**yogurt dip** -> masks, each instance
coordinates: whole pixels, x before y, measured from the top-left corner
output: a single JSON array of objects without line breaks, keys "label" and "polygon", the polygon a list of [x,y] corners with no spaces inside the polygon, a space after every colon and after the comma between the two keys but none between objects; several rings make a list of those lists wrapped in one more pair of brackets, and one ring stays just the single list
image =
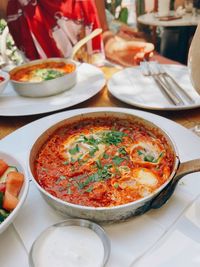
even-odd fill
[{"label": "yogurt dip", "polygon": [[70,226],[58,227],[53,227],[43,234],[33,251],[34,266],[37,267],[81,267],[103,267],[104,249],[102,242],[99,236],[92,230],[88,228],[79,226],[69,225]]}]

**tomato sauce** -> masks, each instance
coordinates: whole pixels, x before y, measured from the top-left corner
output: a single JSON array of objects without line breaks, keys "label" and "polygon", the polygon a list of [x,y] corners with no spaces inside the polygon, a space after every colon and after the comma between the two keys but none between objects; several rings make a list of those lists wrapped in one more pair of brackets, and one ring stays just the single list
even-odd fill
[{"label": "tomato sauce", "polygon": [[31,80],[33,75],[35,71],[47,69],[48,70],[52,69],[53,70],[61,71],[63,74],[67,74],[73,72],[75,69],[75,65],[73,64],[62,62],[57,62],[53,61],[51,62],[47,62],[33,65],[21,68],[15,72],[11,72],[10,75],[11,79],[17,81],[28,81],[29,79]]},{"label": "tomato sauce", "polygon": [[75,123],[65,125],[56,130],[43,145],[38,153],[35,163],[35,177],[41,187],[54,196],[67,202],[85,206],[100,207],[107,207],[120,205],[135,201],[150,194],[167,181],[172,171],[174,164],[174,154],[167,141],[161,134],[139,123],[130,121],[111,118],[89,119],[85,119]]}]

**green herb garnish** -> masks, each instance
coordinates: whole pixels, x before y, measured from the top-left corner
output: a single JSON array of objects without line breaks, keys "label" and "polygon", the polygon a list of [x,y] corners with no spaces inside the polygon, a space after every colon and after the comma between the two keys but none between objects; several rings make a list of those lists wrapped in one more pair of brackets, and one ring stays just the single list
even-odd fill
[{"label": "green herb garnish", "polygon": [[102,169],[102,165],[100,160],[98,160],[100,159],[96,160],[96,164],[98,169]]},{"label": "green herb garnish", "polygon": [[155,160],[154,156],[153,156],[149,154],[150,155],[145,155],[144,157],[144,161],[151,162],[153,163]]},{"label": "green herb garnish", "polygon": [[91,185],[90,187],[85,190],[85,192],[89,193],[92,192],[93,188]]},{"label": "green herb garnish", "polygon": [[112,145],[116,145],[122,142],[123,137],[128,135],[124,133],[119,131],[107,131],[109,132],[104,132],[102,136],[102,139],[103,143],[109,144]]},{"label": "green herb garnish", "polygon": [[73,155],[77,154],[80,150],[78,144],[75,145],[77,146],[73,147],[75,148],[69,149],[69,153],[72,155]]},{"label": "green herb garnish", "polygon": [[110,156],[106,153],[104,153],[103,156],[104,159],[108,159],[109,157]]},{"label": "green herb garnish", "polygon": [[95,152],[99,150],[98,146],[94,146],[96,147],[92,147],[89,152],[89,154],[91,157],[95,155],[93,154],[97,153]]},{"label": "green herb garnish", "polygon": [[140,156],[144,154],[144,152],[140,150],[137,150],[138,155]]},{"label": "green herb garnish", "polygon": [[65,73],[62,72],[58,70],[52,69],[37,69],[39,70],[35,70],[35,75],[43,80],[49,80],[63,76]]},{"label": "green herb garnish", "polygon": [[120,162],[121,164],[124,160],[125,159],[118,156],[116,156],[112,158],[112,161],[116,164],[114,165],[118,165],[116,166],[120,165]]},{"label": "green herb garnish", "polygon": [[118,150],[119,153],[123,155],[127,155],[127,153],[124,147],[120,147]]},{"label": "green herb garnish", "polygon": [[119,186],[119,184],[118,183],[114,183],[114,187],[117,189]]}]

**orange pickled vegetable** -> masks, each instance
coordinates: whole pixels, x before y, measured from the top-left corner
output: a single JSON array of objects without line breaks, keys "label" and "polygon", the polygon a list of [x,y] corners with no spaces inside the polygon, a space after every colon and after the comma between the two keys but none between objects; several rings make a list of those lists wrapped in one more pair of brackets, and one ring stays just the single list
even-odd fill
[{"label": "orange pickled vegetable", "polygon": [[3,200],[3,208],[6,210],[10,211],[14,209],[17,205],[19,200],[18,201],[17,197],[14,196],[7,191],[5,191],[5,194]]},{"label": "orange pickled vegetable", "polygon": [[6,170],[7,170],[8,166],[8,165],[4,160],[0,159],[0,175],[1,177]]},{"label": "orange pickled vegetable", "polygon": [[6,191],[13,195],[13,196],[17,197],[20,191],[24,181],[24,175],[22,173],[13,171],[9,173],[8,173],[7,177],[6,186]]}]

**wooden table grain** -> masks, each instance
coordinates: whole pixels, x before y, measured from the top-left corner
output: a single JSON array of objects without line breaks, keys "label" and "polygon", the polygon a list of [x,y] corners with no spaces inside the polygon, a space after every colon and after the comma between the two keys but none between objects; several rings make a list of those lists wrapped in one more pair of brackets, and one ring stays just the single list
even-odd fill
[{"label": "wooden table grain", "polygon": [[[79,108],[94,107],[123,107],[133,109],[139,109],[132,106],[122,102],[113,97],[108,91],[106,85],[99,93],[90,99],[80,104],[74,106],[67,109],[62,110],[62,111],[66,110],[70,110]],[[196,109],[179,111],[149,111],[155,114],[165,117],[174,121],[182,125],[187,128],[194,127],[198,122],[200,125],[200,108]],[[38,115],[10,117],[0,116],[0,139],[2,139],[16,130],[21,127],[25,125],[38,119],[54,113],[55,112],[50,112],[52,113]],[[113,67],[103,67],[101,68],[104,73],[106,79],[109,79],[113,74],[119,70]]]}]

